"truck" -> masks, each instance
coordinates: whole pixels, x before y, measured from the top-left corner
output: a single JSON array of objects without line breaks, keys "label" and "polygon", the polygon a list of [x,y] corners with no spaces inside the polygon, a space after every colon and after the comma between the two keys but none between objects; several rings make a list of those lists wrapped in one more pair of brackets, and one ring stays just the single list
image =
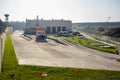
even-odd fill
[{"label": "truck", "polygon": [[46,41],[47,36],[46,31],[46,29],[41,27],[37,27],[36,30],[36,42],[45,41]]}]

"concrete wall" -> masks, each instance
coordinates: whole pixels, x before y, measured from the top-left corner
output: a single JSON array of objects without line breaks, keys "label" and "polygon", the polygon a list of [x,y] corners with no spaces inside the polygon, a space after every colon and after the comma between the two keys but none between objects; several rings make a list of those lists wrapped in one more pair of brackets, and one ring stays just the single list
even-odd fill
[{"label": "concrete wall", "polygon": [[4,47],[5,43],[6,35],[7,34],[4,33],[0,34],[0,73],[1,73],[2,61],[4,51]]}]

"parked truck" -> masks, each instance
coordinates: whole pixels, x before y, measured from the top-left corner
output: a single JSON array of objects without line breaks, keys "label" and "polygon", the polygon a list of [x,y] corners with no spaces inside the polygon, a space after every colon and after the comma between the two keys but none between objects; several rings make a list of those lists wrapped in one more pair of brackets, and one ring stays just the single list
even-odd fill
[{"label": "parked truck", "polygon": [[47,36],[46,31],[46,29],[45,28],[37,27],[36,30],[36,42],[45,41],[46,41]]}]

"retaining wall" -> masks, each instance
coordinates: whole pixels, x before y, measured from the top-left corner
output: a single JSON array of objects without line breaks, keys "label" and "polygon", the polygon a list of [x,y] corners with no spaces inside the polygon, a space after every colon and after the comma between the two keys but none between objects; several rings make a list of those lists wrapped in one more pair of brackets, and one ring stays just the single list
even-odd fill
[{"label": "retaining wall", "polygon": [[2,62],[4,50],[4,47],[5,43],[6,35],[7,34],[3,33],[1,34],[0,35],[0,72],[1,74]]}]

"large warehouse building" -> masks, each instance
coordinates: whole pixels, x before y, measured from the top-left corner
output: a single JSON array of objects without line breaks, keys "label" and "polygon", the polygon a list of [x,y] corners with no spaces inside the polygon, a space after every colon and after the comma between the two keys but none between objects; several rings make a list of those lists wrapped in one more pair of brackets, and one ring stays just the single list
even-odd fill
[{"label": "large warehouse building", "polygon": [[72,30],[72,22],[69,20],[62,20],[64,19],[58,20],[53,20],[55,19],[50,20],[46,20],[40,19],[39,21],[38,16],[36,20],[26,20],[26,28],[25,32],[29,34],[35,34],[36,32],[36,27],[39,27],[46,28],[46,33],[49,34],[55,34],[59,32],[60,31],[68,31],[68,32]]}]

